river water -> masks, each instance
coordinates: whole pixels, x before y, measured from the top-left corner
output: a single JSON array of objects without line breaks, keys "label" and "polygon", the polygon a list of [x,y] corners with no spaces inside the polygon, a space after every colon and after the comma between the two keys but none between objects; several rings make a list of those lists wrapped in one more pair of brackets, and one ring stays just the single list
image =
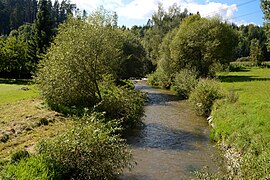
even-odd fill
[{"label": "river water", "polygon": [[120,179],[127,180],[145,180],[143,179],[152,180],[196,179],[192,172],[203,169],[201,168],[208,166],[210,172],[217,172],[220,164],[220,159],[217,150],[209,139],[209,128],[205,118],[202,118],[195,115],[187,101],[180,100],[173,92],[165,90],[152,88],[143,81],[137,81],[136,88],[144,92],[148,92],[148,101],[145,107],[144,127],[132,130],[127,138],[128,143],[131,147],[137,165],[130,171],[126,170]]}]

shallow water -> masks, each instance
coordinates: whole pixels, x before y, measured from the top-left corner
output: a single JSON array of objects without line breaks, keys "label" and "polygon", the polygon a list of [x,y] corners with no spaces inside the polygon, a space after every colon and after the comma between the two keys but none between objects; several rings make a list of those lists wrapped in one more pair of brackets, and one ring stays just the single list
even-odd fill
[{"label": "shallow water", "polygon": [[148,92],[148,101],[145,107],[144,127],[132,130],[127,138],[128,142],[131,146],[134,157],[137,164],[132,171],[126,170],[120,179],[152,179],[150,180],[166,179],[170,180],[177,179],[193,179],[196,177],[191,173],[196,170],[200,170],[205,166],[209,167],[210,172],[217,172],[220,164],[220,159],[216,149],[209,139],[209,128],[205,119],[197,116],[194,113],[188,102],[181,100],[172,92],[167,90],[157,89],[147,86],[145,82],[141,81],[137,81],[136,88],[144,92]]}]

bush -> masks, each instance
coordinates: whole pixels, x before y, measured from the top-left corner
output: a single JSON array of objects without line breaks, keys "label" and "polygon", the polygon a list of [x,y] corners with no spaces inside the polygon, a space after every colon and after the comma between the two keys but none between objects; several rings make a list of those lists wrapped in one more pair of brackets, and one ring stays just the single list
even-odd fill
[{"label": "bush", "polygon": [[211,108],[215,100],[222,98],[222,95],[220,87],[217,81],[209,79],[201,79],[198,84],[196,88],[191,92],[189,101],[192,103],[198,115],[207,116],[209,116],[211,112]]},{"label": "bush", "polygon": [[100,89],[101,89],[102,101],[96,106],[96,110],[100,111],[101,112],[106,112],[106,116],[113,119],[121,119],[122,121],[122,127],[126,128],[130,128],[135,126],[139,124],[141,124],[141,119],[144,114],[144,99],[143,94],[137,91],[138,90],[128,89],[127,87],[123,86],[118,86],[120,87],[115,86],[112,80],[108,77],[106,80],[105,78],[102,84],[101,82]]},{"label": "bush", "polygon": [[1,172],[0,177],[0,179],[6,180],[15,179],[21,179],[26,180],[39,179],[43,180],[48,179],[63,179],[61,175],[61,170],[57,166],[42,155],[39,155],[35,156],[30,156],[29,158],[25,158],[14,164],[9,164],[5,166]]},{"label": "bush", "polygon": [[174,88],[179,95],[184,98],[188,98],[191,92],[196,86],[198,82],[197,77],[197,76],[196,72],[191,70],[185,69],[183,69],[183,70],[176,74],[175,80],[173,84],[174,84]]},{"label": "bush", "polygon": [[90,116],[84,116],[78,125],[71,130],[59,136],[54,139],[41,142],[39,146],[39,152],[45,156],[50,160],[55,162],[61,165],[63,174],[66,179],[113,179],[126,167],[131,167],[131,154],[124,141],[124,140],[114,133],[118,130],[119,121],[111,121],[103,125],[102,121],[105,121],[101,114],[96,113]]},{"label": "bush", "polygon": [[164,88],[169,89],[172,83],[171,78],[166,75],[163,69],[158,68],[153,74],[148,75],[148,83],[153,86],[159,86]]}]

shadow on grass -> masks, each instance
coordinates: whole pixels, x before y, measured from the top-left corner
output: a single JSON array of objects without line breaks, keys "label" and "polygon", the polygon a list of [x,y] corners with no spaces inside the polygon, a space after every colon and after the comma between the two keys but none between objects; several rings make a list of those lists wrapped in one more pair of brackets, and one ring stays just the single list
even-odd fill
[{"label": "shadow on grass", "polygon": [[29,85],[33,83],[31,79],[12,79],[0,78],[0,84],[9,84],[24,85]]},{"label": "shadow on grass", "polygon": [[256,81],[270,81],[270,78],[259,78],[255,76],[233,76],[230,75],[226,76],[221,76],[218,78],[222,81],[220,82],[241,82]]}]

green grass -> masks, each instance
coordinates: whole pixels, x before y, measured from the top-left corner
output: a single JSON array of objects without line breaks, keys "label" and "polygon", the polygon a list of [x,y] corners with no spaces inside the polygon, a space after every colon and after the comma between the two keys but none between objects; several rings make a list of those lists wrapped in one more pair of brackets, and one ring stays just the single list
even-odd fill
[{"label": "green grass", "polygon": [[20,80],[4,79],[0,79],[0,105],[9,104],[7,103],[12,103],[16,102],[20,100],[30,99],[38,96],[38,92],[35,86],[36,85],[31,85],[31,83],[29,81],[25,80]]},{"label": "green grass", "polygon": [[[19,150],[24,149],[30,152],[35,152],[35,146],[41,139],[45,139],[53,137],[63,132],[72,127],[72,121],[68,118],[59,113],[53,111],[48,109],[44,104],[42,98],[40,98],[39,93],[35,85],[33,85],[30,81],[26,80],[4,79],[0,79],[0,165],[1,163],[1,159],[8,159],[11,154]],[[8,135],[8,142],[2,142],[1,138],[6,135]],[[47,125],[42,125],[41,121],[45,119],[50,123]]]},{"label": "green grass", "polygon": [[224,88],[228,90],[233,87],[235,91],[239,96],[239,100],[235,103],[229,103],[224,100],[216,102],[212,115],[214,118],[214,122],[215,126],[212,131],[211,135],[214,140],[220,142],[224,142],[230,147],[234,147],[242,155],[241,165],[242,163],[242,171],[235,174],[235,176],[254,179],[269,177],[270,171],[270,102],[270,69],[251,68],[243,70],[240,72],[229,72],[231,73],[220,75],[221,83]]}]

